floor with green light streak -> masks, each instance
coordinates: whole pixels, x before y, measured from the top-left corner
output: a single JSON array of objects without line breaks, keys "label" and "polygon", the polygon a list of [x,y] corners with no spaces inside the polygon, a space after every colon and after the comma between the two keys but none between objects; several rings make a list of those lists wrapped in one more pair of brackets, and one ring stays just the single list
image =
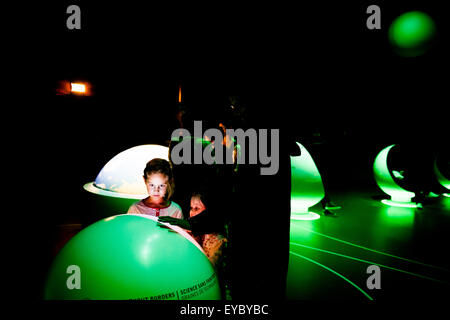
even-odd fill
[{"label": "floor with green light streak", "polygon": [[[332,200],[342,205],[342,209],[334,211],[335,216],[323,215],[320,204],[313,207],[312,211],[322,214],[320,219],[311,221],[291,221],[289,269],[287,283],[287,298],[293,300],[324,300],[389,301],[401,299],[442,299],[449,296],[450,288],[450,261],[449,256],[450,232],[450,199],[442,196],[424,205],[422,209],[392,207],[384,205],[376,197],[381,194],[378,189],[357,190],[331,192]],[[367,267],[372,264],[379,265],[381,272],[381,289],[368,289],[366,282],[368,278]]]},{"label": "floor with green light streak", "polygon": [[[382,204],[379,197],[381,191],[376,188],[352,190],[345,187],[337,192],[331,192],[332,200],[344,208],[334,211],[336,216],[323,216],[320,204],[313,207],[312,211],[322,214],[320,219],[309,221],[291,221],[289,270],[287,281],[287,298],[293,300],[317,300],[380,301],[404,299],[440,299],[450,296],[450,261],[449,257],[450,231],[450,198],[441,196],[421,209],[392,207]],[[59,236],[60,240],[54,249],[53,255],[77,232],[81,229],[82,225],[77,222],[62,225]],[[365,272],[370,264],[379,264],[381,271],[381,290],[369,290],[366,285],[366,280],[370,275]]]}]

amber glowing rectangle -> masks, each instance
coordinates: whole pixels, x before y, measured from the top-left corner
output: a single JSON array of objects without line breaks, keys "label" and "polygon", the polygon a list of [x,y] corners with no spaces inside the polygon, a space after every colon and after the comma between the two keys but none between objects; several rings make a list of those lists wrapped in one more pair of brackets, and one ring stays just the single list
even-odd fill
[{"label": "amber glowing rectangle", "polygon": [[86,93],[86,86],[85,84],[77,83],[71,83],[71,92],[80,93]]}]

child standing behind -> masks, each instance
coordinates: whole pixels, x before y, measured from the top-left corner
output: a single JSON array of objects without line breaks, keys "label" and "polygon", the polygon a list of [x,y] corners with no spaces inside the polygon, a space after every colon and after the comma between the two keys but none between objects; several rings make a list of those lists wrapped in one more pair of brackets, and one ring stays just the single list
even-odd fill
[{"label": "child standing behind", "polygon": [[143,176],[149,196],[141,201],[135,203],[129,208],[127,213],[134,214],[144,214],[158,217],[163,216],[169,216],[180,219],[183,217],[181,207],[170,199],[174,191],[174,182],[171,165],[167,160],[156,158],[148,162],[144,170],[144,176]]},{"label": "child standing behind", "polygon": [[[216,233],[210,233],[194,236],[196,240],[202,247],[213,266],[217,269],[217,266],[222,262],[221,259],[223,251],[223,248],[227,240],[222,233]],[[207,209],[204,203],[205,200],[202,194],[194,193],[191,198],[190,203],[190,219]]]},{"label": "child standing behind", "polygon": [[[194,221],[202,218],[196,216],[205,211],[209,206],[206,198],[203,193],[195,192],[191,195],[190,206],[189,219],[186,220],[182,219],[175,219],[171,217],[162,217],[157,220],[179,226],[188,231],[201,246],[214,268],[218,271],[222,263],[222,256],[224,247],[227,242],[224,232],[225,230],[219,231],[225,227],[219,228],[218,227],[217,223],[212,224],[213,217],[211,212],[206,213],[207,217],[203,214],[204,221],[200,222],[203,226],[201,227],[202,231],[193,232],[192,228]],[[209,229],[211,231],[204,232]]]}]

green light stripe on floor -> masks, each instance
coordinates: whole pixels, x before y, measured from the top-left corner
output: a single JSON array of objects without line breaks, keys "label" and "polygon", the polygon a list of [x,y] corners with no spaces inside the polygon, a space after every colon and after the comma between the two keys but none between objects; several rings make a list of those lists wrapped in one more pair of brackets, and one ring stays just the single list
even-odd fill
[{"label": "green light stripe on floor", "polygon": [[389,269],[407,274],[429,280],[442,283],[449,285],[450,283],[429,277],[425,276],[415,273],[403,270],[388,266],[376,263],[376,262],[366,260],[357,258],[350,256],[330,251],[312,247],[292,242],[290,242],[290,244],[309,249],[319,251],[326,253],[331,254],[345,258],[349,259],[354,260],[372,265],[375,265]]},{"label": "green light stripe on floor", "polygon": [[418,261],[405,258],[384,252],[373,249],[366,247],[350,242],[337,238],[317,232],[310,229],[294,225],[293,226],[327,238],[349,245],[380,254],[399,259],[409,262],[441,270],[446,272],[450,272],[450,270],[441,267],[428,264]]},{"label": "green light stripe on floor", "polygon": [[294,252],[290,251],[290,255],[291,254],[304,259],[321,267],[331,272],[346,281],[357,289],[367,297],[368,299],[373,301],[374,299],[358,286],[347,278],[342,275],[334,270],[314,260],[301,255]]}]

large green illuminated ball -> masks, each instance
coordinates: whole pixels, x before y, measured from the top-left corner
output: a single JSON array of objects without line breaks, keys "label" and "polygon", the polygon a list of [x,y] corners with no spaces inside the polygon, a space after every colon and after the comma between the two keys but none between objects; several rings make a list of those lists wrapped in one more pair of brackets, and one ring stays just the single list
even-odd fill
[{"label": "large green illuminated ball", "polygon": [[421,55],[428,50],[436,33],[436,27],[434,22],[428,14],[418,11],[412,11],[403,14],[393,21],[389,29],[389,39],[396,52],[401,55],[407,57],[412,57]]},{"label": "large green illuminated ball", "polygon": [[74,299],[113,300],[132,299],[157,300],[200,300],[221,299],[217,277],[207,257],[192,237],[178,227],[162,228],[154,217],[139,215],[117,215],[99,221],[89,226],[73,237],[59,253],[55,259],[49,271],[44,294],[44,299]]}]

